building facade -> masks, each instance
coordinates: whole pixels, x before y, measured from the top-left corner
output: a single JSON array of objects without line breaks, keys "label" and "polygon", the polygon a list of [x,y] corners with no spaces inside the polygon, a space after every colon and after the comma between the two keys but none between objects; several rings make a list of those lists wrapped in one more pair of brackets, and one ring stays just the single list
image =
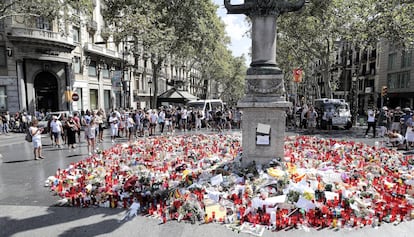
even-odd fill
[{"label": "building facade", "polygon": [[[158,106],[150,104],[150,99],[172,88],[182,90],[201,98],[213,93],[206,91],[211,88],[208,81],[203,80],[197,63],[184,62],[169,56],[158,73],[155,77],[152,68],[152,58],[140,49],[133,47],[130,41],[113,42],[105,30],[104,20],[101,13],[102,6],[99,0],[93,2],[94,9],[92,16],[86,17],[74,11],[69,12],[74,20],[70,23],[59,20],[49,22],[41,17],[26,17],[16,16],[5,18],[0,24],[0,112],[9,111],[13,113],[19,111],[27,111],[32,114],[36,111],[60,111],[64,110],[75,111],[96,110],[100,108],[108,111],[114,108],[146,108]],[[157,78],[158,94],[154,94],[154,79]]]}]

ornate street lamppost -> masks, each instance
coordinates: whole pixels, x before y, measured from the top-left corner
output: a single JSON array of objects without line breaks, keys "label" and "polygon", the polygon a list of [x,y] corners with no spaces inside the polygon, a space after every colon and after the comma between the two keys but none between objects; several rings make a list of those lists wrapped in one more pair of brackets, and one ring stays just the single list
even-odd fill
[{"label": "ornate street lamppost", "polygon": [[148,83],[149,89],[150,101],[149,105],[150,103],[150,109],[154,108],[152,106],[152,80],[153,79],[149,78]]},{"label": "ornate street lamppost", "polygon": [[357,122],[358,110],[358,98],[357,75],[358,74],[354,73],[352,75],[352,87],[351,91],[352,105],[352,112],[351,110],[352,115],[353,125],[355,126]]}]

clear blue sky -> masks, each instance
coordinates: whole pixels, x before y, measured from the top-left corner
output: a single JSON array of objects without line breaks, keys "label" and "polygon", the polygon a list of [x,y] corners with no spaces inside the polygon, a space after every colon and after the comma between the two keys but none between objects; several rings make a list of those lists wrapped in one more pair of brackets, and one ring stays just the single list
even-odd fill
[{"label": "clear blue sky", "polygon": [[[248,30],[248,26],[245,20],[245,15],[233,14],[227,14],[227,11],[224,6],[224,0],[214,0],[214,3],[219,6],[217,13],[222,19],[226,26],[226,30],[227,34],[231,39],[231,43],[229,48],[233,53],[234,56],[240,56],[244,54],[248,64],[249,64],[251,60],[249,56],[249,52],[251,47],[251,39],[244,34]],[[239,4],[244,2],[244,0],[232,0],[231,3],[234,4]]]}]

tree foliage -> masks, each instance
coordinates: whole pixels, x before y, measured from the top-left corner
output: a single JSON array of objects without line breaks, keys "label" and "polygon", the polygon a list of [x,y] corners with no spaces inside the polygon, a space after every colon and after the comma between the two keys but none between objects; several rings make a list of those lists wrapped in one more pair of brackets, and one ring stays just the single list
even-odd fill
[{"label": "tree foliage", "polygon": [[[331,74],[331,70],[334,60],[332,57],[332,53],[335,48],[335,42],[339,40],[346,40],[353,43],[357,47],[362,48],[374,45],[383,38],[403,47],[408,47],[412,45],[414,33],[414,23],[411,19],[413,15],[414,11],[413,1],[407,0],[367,0],[363,1],[357,0],[310,0],[308,4],[299,12],[286,14],[278,18],[278,55],[277,59],[279,64],[287,73],[291,73],[292,69],[296,67],[301,67],[308,76],[314,68],[310,68],[311,62],[319,61],[320,65],[316,73],[321,74],[325,87],[320,89],[322,89],[328,97],[332,97],[332,93],[335,89],[338,82]],[[306,77],[305,80],[309,80],[308,83],[316,83],[316,81],[312,81],[310,77]]]},{"label": "tree foliage", "polygon": [[[211,1],[201,0],[170,0],[166,1],[126,0],[104,0],[107,9],[103,13],[104,17],[107,21],[108,27],[115,38],[122,39],[130,37],[135,38],[138,44],[143,46],[145,52],[149,54],[152,60],[154,95],[158,94],[158,74],[164,62],[173,54],[172,63],[177,66],[177,65],[190,62],[192,67],[195,63],[199,64],[204,78],[211,80],[226,77],[214,77],[219,67],[226,68],[225,64],[231,61],[224,61],[223,58],[228,58],[224,49],[229,40],[224,33],[224,26],[216,14],[217,7]],[[156,96],[154,96],[152,104],[157,104]]]},{"label": "tree foliage", "polygon": [[0,19],[12,16],[26,16],[24,17],[40,16],[52,20],[62,16],[61,14],[61,10],[68,7],[79,10],[81,12],[87,15],[90,15],[92,11],[92,2],[88,0],[11,0],[9,1],[0,1]]}]

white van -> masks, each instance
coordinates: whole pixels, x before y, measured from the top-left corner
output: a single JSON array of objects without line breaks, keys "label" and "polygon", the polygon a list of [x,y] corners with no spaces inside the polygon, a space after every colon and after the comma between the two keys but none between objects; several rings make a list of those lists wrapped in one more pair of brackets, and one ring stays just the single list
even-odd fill
[{"label": "white van", "polygon": [[207,112],[209,112],[213,110],[224,110],[224,104],[222,100],[220,99],[209,99],[207,100],[194,100],[187,102],[186,106],[193,109],[193,111],[200,111],[202,115],[202,120],[204,120],[206,116],[205,116]]},{"label": "white van", "polygon": [[314,106],[318,113],[321,113],[320,117],[319,115],[321,128],[326,129],[326,121],[321,119],[323,115],[323,113],[329,110],[333,110],[334,114],[333,118],[332,119],[332,126],[337,127],[342,127],[348,130],[352,127],[352,122],[351,120],[352,118],[350,110],[349,105],[344,99],[334,99],[322,98],[320,99],[316,99],[314,102]]}]

